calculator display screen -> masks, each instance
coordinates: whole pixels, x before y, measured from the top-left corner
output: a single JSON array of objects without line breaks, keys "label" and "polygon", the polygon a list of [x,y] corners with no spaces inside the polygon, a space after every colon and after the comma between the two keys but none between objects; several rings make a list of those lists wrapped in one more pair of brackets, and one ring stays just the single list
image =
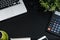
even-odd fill
[{"label": "calculator display screen", "polygon": [[59,16],[60,16],[60,12],[56,11],[55,10],[55,14]]}]

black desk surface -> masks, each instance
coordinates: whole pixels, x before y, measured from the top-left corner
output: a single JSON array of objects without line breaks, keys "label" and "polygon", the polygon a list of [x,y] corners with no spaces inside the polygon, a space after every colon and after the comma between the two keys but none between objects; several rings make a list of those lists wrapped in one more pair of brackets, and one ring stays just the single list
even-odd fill
[{"label": "black desk surface", "polygon": [[38,0],[24,0],[24,2],[28,11],[28,12],[21,15],[19,15],[15,17],[5,20],[0,22],[0,29],[5,30],[9,35],[9,37],[30,37],[35,40],[36,39],[37,39],[45,35],[50,39],[48,40],[58,40],[59,38],[53,35],[46,32],[45,30],[48,22],[51,15],[52,14],[44,13],[43,12],[43,11],[38,4],[40,4],[36,1]]}]

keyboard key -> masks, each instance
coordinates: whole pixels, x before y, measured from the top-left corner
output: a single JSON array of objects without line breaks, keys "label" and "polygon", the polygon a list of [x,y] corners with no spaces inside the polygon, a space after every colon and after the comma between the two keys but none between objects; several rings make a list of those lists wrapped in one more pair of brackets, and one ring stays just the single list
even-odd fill
[{"label": "keyboard key", "polygon": [[0,0],[0,9],[1,9],[12,6],[18,4],[19,0]]}]

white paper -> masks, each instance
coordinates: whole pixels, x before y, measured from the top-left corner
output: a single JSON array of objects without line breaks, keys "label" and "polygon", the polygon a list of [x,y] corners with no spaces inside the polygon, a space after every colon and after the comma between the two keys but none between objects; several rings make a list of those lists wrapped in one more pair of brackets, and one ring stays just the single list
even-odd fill
[{"label": "white paper", "polygon": [[31,38],[10,38],[10,40],[31,40]]}]

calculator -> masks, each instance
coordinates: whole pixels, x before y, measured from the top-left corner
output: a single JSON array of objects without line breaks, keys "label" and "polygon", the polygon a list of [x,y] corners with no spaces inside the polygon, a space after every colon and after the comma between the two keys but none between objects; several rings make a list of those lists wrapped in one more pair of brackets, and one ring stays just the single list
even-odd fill
[{"label": "calculator", "polygon": [[55,35],[60,36],[60,16],[55,14],[53,14],[51,19],[49,23],[49,25],[47,29],[47,31]]}]

